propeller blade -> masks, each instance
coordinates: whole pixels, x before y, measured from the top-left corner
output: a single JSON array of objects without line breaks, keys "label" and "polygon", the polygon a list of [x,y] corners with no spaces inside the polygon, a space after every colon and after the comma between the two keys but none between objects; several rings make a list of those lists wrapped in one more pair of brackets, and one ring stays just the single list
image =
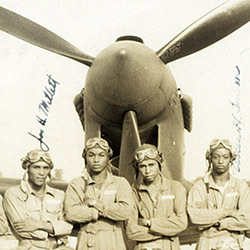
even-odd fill
[{"label": "propeller blade", "polygon": [[32,44],[53,52],[75,60],[84,64],[90,67],[94,59],[94,58],[84,53],[74,46],[52,32],[43,27],[36,23],[26,18],[4,8],[0,6],[0,30]]},{"label": "propeller blade", "polygon": [[134,155],[134,153],[138,146],[142,145],[141,144],[138,127],[136,113],[133,111],[127,111],[124,116],[122,130],[121,148],[120,153],[119,165],[120,175],[124,177],[132,184],[134,180],[135,172],[133,168],[130,163]]},{"label": "propeller blade", "polygon": [[228,35],[243,25],[250,21],[250,0],[231,0],[221,5],[215,9],[211,11],[188,27],[167,44],[158,51],[157,50],[157,54],[163,62],[166,64],[173,61],[198,51],[214,43]]}]

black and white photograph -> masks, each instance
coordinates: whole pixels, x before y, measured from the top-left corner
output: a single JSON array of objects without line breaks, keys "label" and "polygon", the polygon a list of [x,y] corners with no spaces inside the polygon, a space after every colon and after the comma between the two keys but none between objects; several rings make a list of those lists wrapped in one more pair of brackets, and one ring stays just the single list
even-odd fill
[{"label": "black and white photograph", "polygon": [[126,0],[75,0],[71,1],[61,0],[0,0],[0,134],[1,140],[0,163],[0,250],[101,250],[250,250],[250,172],[249,168],[250,112],[250,0],[174,0]]}]

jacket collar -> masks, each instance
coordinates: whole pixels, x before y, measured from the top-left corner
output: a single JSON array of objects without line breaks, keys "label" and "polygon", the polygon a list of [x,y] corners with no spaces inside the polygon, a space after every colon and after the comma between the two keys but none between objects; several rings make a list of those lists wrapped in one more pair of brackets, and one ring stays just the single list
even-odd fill
[{"label": "jacket collar", "polygon": [[[95,184],[95,181],[94,181],[89,173],[85,167],[82,172],[82,175],[81,175],[84,180],[89,184],[87,185]],[[105,183],[112,183],[114,181],[114,177],[112,173],[109,171],[107,171],[107,175],[106,178]]]},{"label": "jacket collar", "polygon": [[[171,181],[163,176],[161,172],[160,171],[159,175],[161,179],[161,184],[160,191],[163,192],[166,190],[171,188],[171,183],[170,183]],[[134,184],[134,188],[135,188],[140,191],[146,190],[147,192],[148,190],[148,186],[144,183],[143,178],[140,183],[136,183]]]},{"label": "jacket collar", "polygon": [[[36,193],[28,182],[27,180],[22,180],[20,185],[21,191],[27,195],[28,198],[31,194],[34,194],[35,196]],[[53,196],[54,198],[55,196],[54,191],[51,187],[46,184],[45,185],[45,192],[43,193],[48,194],[49,194]]]},{"label": "jacket collar", "polygon": [[[209,187],[214,188],[216,188],[217,185],[216,185],[212,176],[211,170],[210,172],[209,172],[205,175],[203,179],[204,183],[209,185]],[[229,177],[228,187],[232,188],[236,186],[237,179],[230,174]]]}]

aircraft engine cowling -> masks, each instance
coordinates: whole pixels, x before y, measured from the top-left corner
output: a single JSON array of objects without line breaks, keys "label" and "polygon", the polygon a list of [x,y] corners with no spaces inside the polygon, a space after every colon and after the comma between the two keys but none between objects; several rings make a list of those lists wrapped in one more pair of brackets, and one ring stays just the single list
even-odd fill
[{"label": "aircraft engine cowling", "polygon": [[85,85],[85,93],[87,98],[86,102],[97,115],[109,122],[116,124],[121,124],[123,119],[123,114],[129,110],[137,112],[138,124],[142,124],[153,119],[165,110],[171,96],[176,90],[176,85],[171,73],[167,66],[163,64],[153,50],[141,43],[128,41],[121,41],[111,45],[98,54],[88,72]]}]

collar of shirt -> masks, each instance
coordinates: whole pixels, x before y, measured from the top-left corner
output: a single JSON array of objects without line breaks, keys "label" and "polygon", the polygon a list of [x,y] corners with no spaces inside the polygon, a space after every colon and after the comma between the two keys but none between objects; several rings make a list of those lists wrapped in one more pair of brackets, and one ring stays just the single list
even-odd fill
[{"label": "collar of shirt", "polygon": [[[22,179],[20,186],[21,189],[23,193],[25,193],[27,195],[27,199],[31,194],[35,194],[34,195],[36,194],[34,190],[32,188],[28,182],[29,181],[23,180]],[[45,189],[44,193],[47,194],[49,194],[53,196],[54,197],[55,197],[54,190],[46,184],[45,185]]]},{"label": "collar of shirt", "polygon": [[[166,190],[171,188],[170,180],[169,180],[162,175],[162,173],[159,173],[159,174],[161,178],[161,183],[160,192],[162,193]],[[135,187],[137,189],[140,191],[147,190],[145,191],[149,191],[148,187],[143,181],[142,179],[141,183],[136,184]]]},{"label": "collar of shirt", "polygon": [[[212,176],[212,174],[213,173],[209,172],[204,176],[204,183],[209,185],[209,188],[212,188],[217,189],[217,185],[216,185]],[[228,188],[232,188],[236,186],[236,178],[235,178],[231,175],[229,175]]]},{"label": "collar of shirt", "polygon": [[[95,184],[95,181],[94,181],[89,173],[85,167],[82,172],[82,175],[81,175],[84,180],[86,181],[87,185]],[[107,175],[106,179],[104,183],[112,183],[114,181],[113,174],[109,171],[107,171]]]}]

